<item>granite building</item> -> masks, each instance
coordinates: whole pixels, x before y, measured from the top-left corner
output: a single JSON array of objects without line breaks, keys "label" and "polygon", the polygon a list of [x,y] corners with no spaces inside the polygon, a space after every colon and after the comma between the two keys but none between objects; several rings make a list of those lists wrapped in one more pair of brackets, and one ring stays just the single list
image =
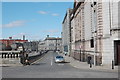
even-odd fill
[{"label": "granite building", "polygon": [[63,53],[65,53],[69,55],[70,55],[71,51],[71,27],[70,23],[71,25],[70,18],[72,10],[73,9],[68,9],[65,15],[64,19],[62,23],[62,41]]},{"label": "granite building", "polygon": [[[91,55],[94,65],[112,65],[112,61],[116,62],[115,63],[115,65],[118,65],[120,62],[120,53],[119,55],[120,49],[120,36],[119,38],[120,32],[120,26],[118,20],[118,10],[119,12],[118,0],[117,1],[111,0],[107,0],[106,2],[103,0],[94,1],[94,0],[89,1],[87,0],[81,0],[77,1],[75,0],[73,10],[70,16],[70,30],[66,28],[62,31],[64,32],[67,31],[71,31],[69,36],[68,34],[65,35],[70,37],[71,41],[71,56],[81,61],[87,61],[89,55],[90,57]],[[66,37],[65,37],[66,39],[68,38]],[[65,19],[64,22],[65,24]],[[65,30],[66,29],[68,30]]]}]

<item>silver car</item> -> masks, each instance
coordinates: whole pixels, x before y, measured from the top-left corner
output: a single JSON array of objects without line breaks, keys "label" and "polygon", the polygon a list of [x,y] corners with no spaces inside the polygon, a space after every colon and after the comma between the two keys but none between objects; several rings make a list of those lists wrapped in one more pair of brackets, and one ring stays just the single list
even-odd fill
[{"label": "silver car", "polygon": [[65,62],[65,60],[63,56],[56,56],[55,59],[55,63],[60,62]]}]

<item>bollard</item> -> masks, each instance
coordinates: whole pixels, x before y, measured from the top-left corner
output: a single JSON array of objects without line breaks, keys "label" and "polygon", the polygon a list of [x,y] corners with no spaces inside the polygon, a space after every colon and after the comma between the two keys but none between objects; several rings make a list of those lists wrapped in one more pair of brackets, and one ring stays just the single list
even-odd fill
[{"label": "bollard", "polygon": [[12,52],[10,55],[11,59],[12,57]]},{"label": "bollard", "polygon": [[2,59],[4,56],[2,52],[2,54]]},{"label": "bollard", "polygon": [[13,58],[15,58],[15,54],[13,52]]},{"label": "bollard", "polygon": [[6,55],[5,53],[5,57],[6,59]]},{"label": "bollard", "polygon": [[16,58],[18,58],[18,53],[16,53]]},{"label": "bollard", "polygon": [[114,61],[112,59],[112,69],[114,69]]},{"label": "bollard", "polygon": [[8,59],[9,57],[9,52],[7,57]]}]

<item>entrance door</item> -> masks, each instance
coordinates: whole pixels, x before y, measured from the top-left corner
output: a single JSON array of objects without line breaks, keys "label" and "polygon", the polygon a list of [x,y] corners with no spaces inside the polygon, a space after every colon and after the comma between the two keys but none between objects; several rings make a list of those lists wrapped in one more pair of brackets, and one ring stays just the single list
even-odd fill
[{"label": "entrance door", "polygon": [[116,41],[114,41],[114,52],[115,50],[114,55],[115,61],[115,65],[120,65],[120,40]]},{"label": "entrance door", "polygon": [[118,65],[120,65],[120,44],[119,43],[117,47],[117,51],[118,59],[117,57],[118,61]]}]

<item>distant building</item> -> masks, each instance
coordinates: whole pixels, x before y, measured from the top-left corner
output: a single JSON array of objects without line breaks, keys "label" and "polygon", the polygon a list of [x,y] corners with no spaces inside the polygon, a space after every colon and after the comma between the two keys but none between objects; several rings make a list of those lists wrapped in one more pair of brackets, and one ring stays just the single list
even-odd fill
[{"label": "distant building", "polygon": [[17,43],[21,43],[28,42],[28,40],[15,39],[12,39],[12,37],[9,37],[9,39],[1,39],[0,41],[1,45],[4,45],[4,47],[0,46],[4,49],[3,50],[9,49],[7,50],[10,50],[12,49],[11,45]]},{"label": "distant building", "polygon": [[53,50],[62,51],[62,39],[60,38],[51,37],[47,36],[45,40],[38,43],[40,44],[37,46],[39,46],[38,49],[41,50],[48,50],[55,51]]},{"label": "distant building", "polygon": [[28,42],[24,42],[23,44],[25,51],[38,51],[38,46],[39,42],[37,41],[32,41]]},{"label": "distant building", "polygon": [[63,49],[63,53],[67,53],[69,56],[71,52],[71,24],[70,26],[71,22],[70,24],[70,18],[72,10],[73,9],[68,9],[65,15],[64,19],[62,23],[62,43]]},{"label": "distant building", "polygon": [[38,49],[39,51],[46,50],[46,45],[45,41],[40,41],[38,45]]},{"label": "distant building", "polygon": [[[81,60],[79,61],[84,61],[85,59],[84,58],[85,54],[84,56],[84,49],[83,51],[84,46],[84,42],[85,38],[84,33],[84,2],[76,2],[74,3],[74,7],[71,17],[71,41],[72,39],[71,44],[72,48],[70,49],[72,49],[72,53],[71,56],[72,56],[76,59]],[[82,45],[82,49],[81,47]]]}]

